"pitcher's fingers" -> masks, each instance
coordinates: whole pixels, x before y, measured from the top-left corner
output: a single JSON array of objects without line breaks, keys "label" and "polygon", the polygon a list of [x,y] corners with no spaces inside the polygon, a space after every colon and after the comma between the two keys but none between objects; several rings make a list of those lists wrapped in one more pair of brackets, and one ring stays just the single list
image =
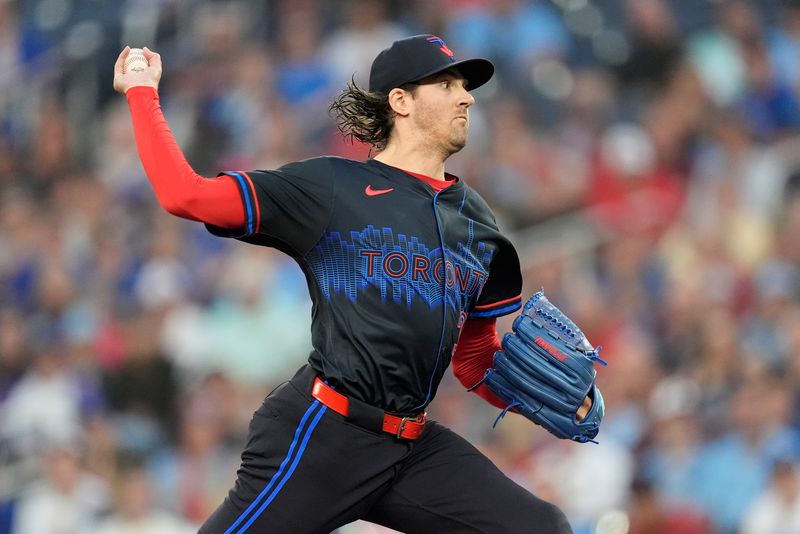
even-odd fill
[{"label": "pitcher's fingers", "polygon": [[143,53],[148,62],[151,66],[155,66],[161,69],[161,61],[160,54],[152,51],[147,47],[143,47]]},{"label": "pitcher's fingers", "polygon": [[116,62],[114,66],[114,72],[115,76],[120,75],[124,73],[124,62],[130,50],[130,46],[126,46],[120,53]]},{"label": "pitcher's fingers", "polygon": [[577,421],[580,422],[587,416],[592,406],[592,399],[588,396],[584,398],[582,405],[578,410],[576,416],[577,414]]}]

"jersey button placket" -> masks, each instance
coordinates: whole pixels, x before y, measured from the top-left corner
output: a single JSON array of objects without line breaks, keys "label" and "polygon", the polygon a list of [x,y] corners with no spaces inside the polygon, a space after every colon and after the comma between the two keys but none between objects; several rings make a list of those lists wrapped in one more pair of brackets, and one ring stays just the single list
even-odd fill
[{"label": "jersey button placket", "polygon": [[436,192],[433,197],[432,205],[434,214],[434,218],[440,245],[440,249],[442,254],[442,321],[439,345],[437,349],[436,360],[432,370],[427,394],[424,403],[414,409],[422,409],[430,400],[435,376],[439,366],[445,335],[445,331],[447,323],[447,270],[446,266],[448,258],[443,231],[439,214],[439,205],[438,207],[439,192]]}]

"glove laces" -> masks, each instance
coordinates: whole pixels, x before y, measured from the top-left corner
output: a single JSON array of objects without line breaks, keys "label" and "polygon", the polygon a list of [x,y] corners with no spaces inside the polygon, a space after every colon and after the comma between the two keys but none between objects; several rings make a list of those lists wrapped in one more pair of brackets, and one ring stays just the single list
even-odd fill
[{"label": "glove laces", "polygon": [[504,417],[508,412],[510,410],[517,406],[524,406],[520,401],[515,401],[505,407],[496,418],[492,426],[493,430],[500,420],[504,418]]}]

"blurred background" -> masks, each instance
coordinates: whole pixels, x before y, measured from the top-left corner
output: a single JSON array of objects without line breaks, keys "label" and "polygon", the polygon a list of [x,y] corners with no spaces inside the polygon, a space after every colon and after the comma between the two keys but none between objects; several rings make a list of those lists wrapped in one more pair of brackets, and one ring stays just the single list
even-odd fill
[{"label": "blurred background", "polygon": [[[521,253],[527,295],[544,286],[549,297],[577,321],[611,365],[598,371],[608,410],[597,446],[558,441],[514,414],[491,429],[496,410],[465,391],[448,373],[430,413],[472,441],[516,481],[564,509],[578,534],[601,532],[700,533],[800,533],[800,2],[791,0],[503,0],[331,1],[91,0],[0,0],[0,533],[193,533],[232,486],[250,416],[267,393],[305,361],[309,348],[310,305],[303,277],[291,260],[274,251],[212,237],[201,225],[170,217],[159,207],[138,160],[125,98],[112,92],[112,66],[123,45],[147,46],[163,55],[162,106],[179,143],[196,171],[211,177],[224,168],[269,168],[321,153],[367,158],[367,147],[344,143],[325,110],[349,78],[365,84],[372,57],[396,38],[418,33],[438,33],[461,58],[477,54],[494,60],[498,76],[476,91],[469,144],[447,166],[487,198]],[[355,534],[387,532],[362,522],[341,529]]]}]

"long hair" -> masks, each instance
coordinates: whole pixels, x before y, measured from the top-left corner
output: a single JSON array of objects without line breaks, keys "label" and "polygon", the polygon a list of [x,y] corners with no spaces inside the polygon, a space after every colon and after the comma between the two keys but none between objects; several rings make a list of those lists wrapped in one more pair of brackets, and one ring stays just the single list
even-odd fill
[{"label": "long hair", "polygon": [[[388,102],[388,95],[364,90],[357,85],[353,78],[347,84],[345,89],[339,93],[329,107],[329,113],[333,115],[340,131],[345,138],[355,139],[368,144],[379,150],[383,150],[388,142],[394,123],[395,114]],[[412,84],[405,84],[401,89],[413,91],[416,86]]]}]

